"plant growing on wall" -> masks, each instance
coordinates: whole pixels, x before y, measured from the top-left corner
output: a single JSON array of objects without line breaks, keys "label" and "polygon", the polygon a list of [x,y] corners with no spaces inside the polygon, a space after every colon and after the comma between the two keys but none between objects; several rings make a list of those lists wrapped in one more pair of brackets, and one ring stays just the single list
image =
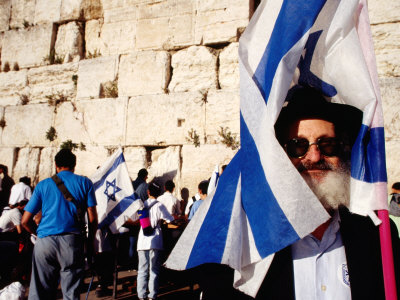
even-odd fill
[{"label": "plant growing on wall", "polygon": [[97,49],[95,49],[93,53],[89,51],[88,52],[87,58],[90,59],[98,57],[102,56],[101,55],[100,51]]},{"label": "plant growing on wall", "polygon": [[61,92],[57,92],[56,94],[47,95],[45,96],[48,100],[48,104],[51,106],[56,106],[61,103],[64,102],[68,101],[68,97]]},{"label": "plant growing on wall", "polygon": [[28,96],[26,94],[22,94],[18,97],[20,97],[20,103],[21,105],[25,105],[28,104],[29,100]]},{"label": "plant growing on wall", "polygon": [[54,141],[57,136],[56,129],[52,126],[51,126],[46,133],[46,140],[47,138],[50,142]]},{"label": "plant growing on wall", "polygon": [[1,120],[0,118],[0,128],[2,128],[2,129],[6,126],[6,122],[3,116]]},{"label": "plant growing on wall", "polygon": [[81,141],[79,145],[77,143],[73,143],[72,140],[65,140],[60,146],[61,149],[68,149],[72,151],[78,149],[82,151],[86,151],[86,146]]},{"label": "plant growing on wall", "polygon": [[43,59],[44,62],[48,62],[50,64],[62,64],[64,61],[65,55],[60,55],[56,53],[55,49],[51,49],[49,55],[45,56]]},{"label": "plant growing on wall", "polygon": [[110,81],[106,82],[103,84],[101,84],[100,91],[100,98],[117,98],[118,96],[118,84],[117,80],[113,80],[115,81]]},{"label": "plant growing on wall", "polygon": [[222,128],[224,127],[220,127],[220,129],[218,132],[218,133],[221,138],[221,143],[222,143],[233,150],[239,149],[240,143],[237,139],[237,135],[232,133],[229,129],[228,127]]},{"label": "plant growing on wall", "polygon": [[10,66],[9,62],[5,62],[4,64],[3,71],[5,72],[9,72],[10,70]]},{"label": "plant growing on wall", "polygon": [[77,74],[73,74],[75,75],[72,75],[72,80],[74,84],[74,86],[77,86],[78,75]]},{"label": "plant growing on wall", "polygon": [[196,146],[194,147],[199,147],[200,145],[200,138],[196,131],[192,127],[190,131],[188,131],[188,136],[186,138],[187,141],[192,143]]}]

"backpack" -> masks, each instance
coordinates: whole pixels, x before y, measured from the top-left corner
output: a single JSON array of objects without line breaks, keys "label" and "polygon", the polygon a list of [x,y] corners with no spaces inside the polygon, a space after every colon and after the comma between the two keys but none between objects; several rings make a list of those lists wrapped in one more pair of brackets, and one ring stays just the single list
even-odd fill
[{"label": "backpack", "polygon": [[141,227],[142,227],[143,233],[145,236],[149,236],[153,235],[155,227],[154,229],[151,225],[151,224],[149,216],[150,209],[157,203],[159,202],[157,201],[155,201],[152,203],[147,207],[142,208],[144,209],[138,210],[139,219]]}]

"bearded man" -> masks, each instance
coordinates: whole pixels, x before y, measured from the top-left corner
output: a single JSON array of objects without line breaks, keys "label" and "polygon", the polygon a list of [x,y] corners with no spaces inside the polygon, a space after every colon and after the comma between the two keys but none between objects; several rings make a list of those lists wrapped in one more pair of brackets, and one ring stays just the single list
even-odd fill
[{"label": "bearded man", "polygon": [[[309,300],[332,299],[385,299],[379,235],[379,228],[373,224],[370,218],[350,213],[348,209],[350,194],[350,165],[351,149],[361,125],[362,113],[356,108],[346,105],[327,102],[319,92],[311,88],[306,87],[292,90],[286,99],[288,104],[283,108],[275,125],[276,136],[289,158],[331,217],[327,222],[321,225],[308,235],[295,243],[277,252],[255,299],[305,299]],[[219,277],[228,279],[219,281],[216,287],[212,283],[204,284],[206,299],[223,299],[227,294],[230,299],[253,299],[232,288],[232,276],[227,267],[219,267]],[[398,293],[400,296],[400,243],[395,226],[391,224],[394,259]]]}]

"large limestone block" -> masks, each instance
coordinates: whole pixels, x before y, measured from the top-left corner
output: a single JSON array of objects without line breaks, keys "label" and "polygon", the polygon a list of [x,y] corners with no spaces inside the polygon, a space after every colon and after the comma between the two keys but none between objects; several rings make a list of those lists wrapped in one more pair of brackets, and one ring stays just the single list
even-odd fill
[{"label": "large limestone block", "polygon": [[98,145],[120,145],[124,143],[124,133],[125,127],[127,98],[108,98],[104,99],[81,101],[76,104],[76,110],[83,114],[84,127],[88,134],[91,143],[95,143]]},{"label": "large limestone block", "polygon": [[399,107],[400,99],[400,77],[393,78],[380,78],[380,85],[382,100],[383,111],[384,115],[385,137],[387,141],[396,140],[400,140],[400,105]]},{"label": "large limestone block", "polygon": [[55,37],[55,29],[52,24],[44,24],[31,27],[26,30],[10,31],[5,32],[3,40],[3,46],[1,56],[2,70],[7,61],[12,68],[16,62],[19,66],[19,68],[25,68],[46,65],[44,58],[48,57],[51,47],[52,42]]},{"label": "large limestone block", "polygon": [[36,0],[11,0],[11,12],[10,27],[13,28],[23,28],[27,26],[32,25],[34,21]]},{"label": "large limestone block", "polygon": [[217,79],[217,55],[212,49],[201,46],[192,46],[188,48],[177,52],[172,56],[171,63],[173,70],[172,79],[168,87],[170,91],[177,92],[183,92],[193,90],[199,90],[216,89],[218,84]]},{"label": "large limestone block", "polygon": [[123,54],[133,52],[135,47],[136,22],[132,21],[124,21],[113,23],[103,23],[99,20],[91,20],[86,23],[85,31],[86,53],[86,57],[89,57],[95,53],[101,53],[101,55],[106,56],[118,54]]},{"label": "large limestone block", "polygon": [[119,95],[124,96],[129,96],[164,93],[170,78],[170,53],[163,51],[144,51],[142,52],[136,52],[132,54],[122,56],[120,61],[118,87]]},{"label": "large limestone block", "polygon": [[215,167],[217,165],[221,166],[229,163],[234,156],[236,152],[231,149],[226,147],[223,145],[204,145],[197,147],[190,145],[184,145],[182,148],[182,156],[181,187],[189,188],[190,196],[193,196],[197,191],[197,186],[202,180],[206,180],[210,178]]},{"label": "large limestone block", "polygon": [[376,56],[378,68],[378,74],[381,76],[390,76],[399,77],[400,75],[400,28],[399,23],[390,23],[386,24],[381,24],[372,26],[372,33],[373,37]]},{"label": "large limestone block", "polygon": [[31,146],[46,146],[50,143],[46,138],[46,132],[52,124],[54,108],[49,106],[46,104],[32,104],[34,105],[14,106],[8,106],[5,110],[5,116],[6,126],[3,131],[2,140],[2,144],[5,145],[20,147],[28,144]]},{"label": "large limestone block", "polygon": [[147,168],[147,153],[146,148],[142,147],[125,147],[123,151],[129,175],[132,180],[135,180],[137,176],[138,171],[143,168]]},{"label": "large limestone block", "polygon": [[26,147],[19,150],[17,160],[13,172],[13,178],[18,179],[24,176],[30,177],[33,182],[37,182],[37,173],[39,165],[40,159],[40,150],[41,149],[37,148]]},{"label": "large limestone block", "polygon": [[47,23],[57,22],[60,20],[61,6],[62,0],[36,0],[35,12],[34,19],[34,24],[38,24]]},{"label": "large limestone block", "polygon": [[80,175],[89,177],[93,175],[96,171],[98,167],[102,165],[109,157],[109,151],[105,147],[101,146],[87,146],[85,151],[77,150],[73,152],[77,157],[77,162],[75,170],[75,173]]},{"label": "large limestone block", "polygon": [[[112,23],[131,20],[132,21],[136,20],[137,18],[137,9],[136,5],[130,5],[127,3],[120,3],[120,1],[113,1],[118,4],[113,7],[109,6],[103,7],[104,11],[104,22],[107,23]],[[119,4],[123,4],[121,5],[117,5]]]},{"label": "large limestone block", "polygon": [[249,21],[249,4],[247,1],[233,0],[221,1],[221,4],[216,1],[205,1],[207,5],[202,5],[203,1],[199,1],[200,9],[196,15],[195,24],[196,22],[195,33],[195,43],[212,44],[224,42],[236,42],[238,39],[238,29],[246,27]]},{"label": "large limestone block", "polygon": [[[16,153],[15,148],[4,146],[6,147],[0,147],[0,151],[1,163],[2,164],[8,167],[9,175],[13,177],[13,168],[14,162],[16,158]],[[15,181],[15,176],[14,179]]]},{"label": "large limestone block", "polygon": [[[85,20],[97,19],[103,17],[103,2],[106,2],[102,0],[83,0],[82,2],[81,0],[80,11],[80,16],[82,16],[82,12]],[[65,2],[71,1],[69,0],[62,0]],[[66,4],[63,5],[66,6]]]},{"label": "large limestone block", "polygon": [[[180,146],[172,146],[162,149],[156,149],[151,152],[151,164],[148,170],[149,174],[148,181],[152,181],[153,180],[159,184],[163,187],[163,186],[167,180],[173,180],[175,183],[177,185],[178,181],[180,178]],[[179,186],[177,186],[176,186],[176,190],[179,190]]]},{"label": "large limestone block", "polygon": [[195,14],[196,5],[195,1],[191,0],[167,0],[165,1],[147,1],[151,3],[143,3],[139,5],[138,10],[138,19],[153,19],[157,18],[168,17],[185,14]]},{"label": "large limestone block", "polygon": [[54,142],[60,144],[68,140],[70,140],[74,143],[78,144],[83,143],[87,146],[91,142],[90,138],[90,134],[88,130],[85,126],[84,112],[81,106],[79,106],[79,102],[77,103],[66,102],[57,106],[56,111],[55,121],[53,127],[56,129],[57,136]]},{"label": "large limestone block", "polygon": [[83,60],[79,62],[78,76],[77,97],[78,99],[97,98],[100,96],[100,91],[101,85],[109,81],[113,81],[116,79],[118,72],[118,56],[113,56],[111,57],[100,57],[93,59]]},{"label": "large limestone block", "polygon": [[236,135],[236,140],[240,141],[240,100],[239,91],[225,91],[219,90],[215,91],[209,92],[207,96],[206,113],[206,129],[207,143],[221,143],[222,138],[218,133],[222,126],[228,132],[232,132],[232,135]]},{"label": "large limestone block", "polygon": [[29,99],[30,103],[48,102],[47,96],[56,95],[54,96],[62,95],[71,100],[76,96],[76,78],[78,70],[78,63],[67,63],[69,64],[54,65],[37,68],[33,68],[28,71],[28,79],[30,90]]},{"label": "large limestone block", "polygon": [[12,71],[5,73],[4,72],[0,73],[0,106],[15,105],[19,103],[22,95],[28,95],[29,91],[28,87],[28,83],[27,70],[22,70],[17,72],[16,71]]},{"label": "large limestone block", "polygon": [[5,31],[9,29],[9,24],[11,13],[11,0],[4,0],[0,1],[0,31]]},{"label": "large limestone block", "polygon": [[41,150],[40,155],[40,160],[39,169],[37,177],[37,181],[40,181],[49,177],[50,177],[55,174],[55,162],[54,158],[58,151],[59,150],[55,147],[46,147]]},{"label": "large limestone block", "polygon": [[400,1],[382,0],[369,0],[368,5],[369,15],[371,24],[385,23],[392,22],[400,21]]},{"label": "large limestone block", "polygon": [[70,22],[60,26],[59,25],[55,47],[55,53],[60,56],[64,57],[64,62],[79,61],[83,56],[83,27],[82,23],[76,22]]},{"label": "large limestone block", "polygon": [[190,45],[194,43],[194,20],[192,16],[193,15],[186,14],[170,17],[139,20],[137,26],[136,49],[172,49]]},{"label": "large limestone block", "polygon": [[238,53],[238,49],[239,43],[232,43],[220,52],[219,59],[219,84],[222,89],[239,89],[239,82],[240,76],[239,76]]},{"label": "large limestone block", "polygon": [[393,183],[398,182],[400,181],[400,170],[399,166],[400,162],[398,152],[399,154],[400,148],[400,140],[389,140],[391,141],[386,141],[385,145],[386,151],[386,161],[388,180],[388,188],[390,188],[391,187]]},{"label": "large limestone block", "polygon": [[194,92],[195,93],[163,94],[157,95],[141,96],[130,98],[128,106],[127,123],[126,144],[131,145],[168,145],[185,144],[189,142],[185,140],[189,131],[193,128],[199,136],[201,143],[204,141],[205,109],[203,94]]}]

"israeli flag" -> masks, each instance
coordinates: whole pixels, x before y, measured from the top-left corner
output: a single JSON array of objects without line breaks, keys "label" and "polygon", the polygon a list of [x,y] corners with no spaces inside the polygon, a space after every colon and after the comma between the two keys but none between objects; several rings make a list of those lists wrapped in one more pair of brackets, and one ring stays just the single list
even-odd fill
[{"label": "israeli flag", "polygon": [[216,189],[219,178],[219,167],[217,164],[214,169],[211,177],[210,178],[209,184],[208,186],[207,195],[211,194],[215,189]]},{"label": "israeli flag", "polygon": [[115,235],[130,216],[131,217],[135,212],[143,207],[143,203],[135,193],[134,194],[132,183],[129,176],[123,153],[120,147],[91,177],[94,184],[95,193],[97,202],[97,209],[99,224],[99,229],[104,229],[108,227]]},{"label": "israeli flag", "polygon": [[366,4],[364,0],[272,0],[261,2],[240,40],[239,51],[241,109],[241,148],[220,177],[216,191],[203,203],[181,237],[166,263],[167,268],[181,270],[191,268],[204,263],[217,263],[226,264],[235,269],[234,286],[251,296],[255,296],[266,274],[275,252],[306,236],[330,217],[290,161],[275,137],[274,125],[278,117],[289,89],[294,84],[309,85],[319,90],[334,102],[355,106],[363,112],[363,123],[352,151],[351,168],[351,211],[363,215],[370,215],[377,224],[379,221],[373,211],[387,208],[386,195],[386,172],[382,113],[375,61]]}]

